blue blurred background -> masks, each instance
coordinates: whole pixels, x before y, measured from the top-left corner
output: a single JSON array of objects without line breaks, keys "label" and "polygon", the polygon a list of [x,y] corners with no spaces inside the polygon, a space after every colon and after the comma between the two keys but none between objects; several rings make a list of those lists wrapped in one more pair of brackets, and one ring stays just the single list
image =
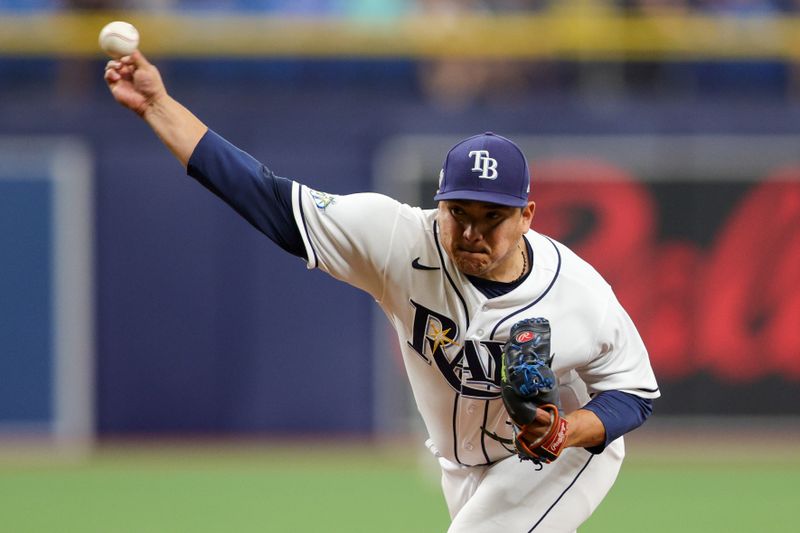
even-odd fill
[{"label": "blue blurred background", "polygon": [[[622,173],[609,173],[604,165],[541,168],[543,182],[574,184],[593,173],[610,188],[591,196],[573,187],[566,201],[546,186],[537,190],[539,152],[532,162],[535,200],[540,190],[542,226],[577,248],[612,281],[648,340],[664,392],[656,415],[797,414],[800,342],[793,332],[800,323],[797,207],[800,151],[791,141],[800,137],[800,1],[651,1],[235,0],[216,2],[200,0],[0,0],[0,137],[27,143],[37,139],[69,138],[87,149],[91,179],[91,305],[90,426],[100,436],[155,434],[377,434],[385,406],[412,411],[402,385],[383,397],[393,379],[404,380],[391,349],[382,350],[386,328],[370,297],[314,271],[283,252],[189,178],[142,121],[113,102],[101,78],[105,61],[97,47],[97,32],[108,20],[128,20],[140,28],[142,50],[159,68],[170,92],[222,135],[284,176],[332,193],[390,189],[381,163],[396,139],[435,139],[432,162],[389,158],[405,176],[412,165],[432,196],[441,144],[488,129],[512,137],[535,150],[539,138],[555,146],[559,141],[617,139],[605,159]],[[0,296],[0,358],[6,384],[35,376],[51,381],[52,367],[30,364],[29,348],[50,357],[40,336],[21,348],[19,324],[31,319],[46,330],[54,312],[40,310],[20,321],[18,304],[39,294],[8,285]],[[614,187],[636,183],[647,207],[651,232],[648,242],[615,248],[629,233],[603,234],[602,217],[635,209]],[[686,160],[719,162],[675,167],[682,155],[664,151],[652,166],[626,167],[623,139],[699,139],[706,143],[686,145]],[[19,203],[8,189],[0,204],[3,235],[50,223],[48,199],[11,216]],[[570,213],[592,215],[580,234],[576,220],[547,219],[547,195]],[[4,263],[28,250],[31,261],[49,259],[12,239],[1,240]],[[58,399],[34,385],[13,393],[25,406]],[[11,427],[32,414],[22,408],[0,411],[0,422]],[[652,256],[651,269],[631,260],[625,269],[602,258]],[[707,309],[704,301],[737,289],[744,291]],[[9,183],[23,170],[0,161]],[[777,192],[758,188],[781,171]],[[736,269],[755,256],[766,260],[743,272]],[[16,268],[22,279],[53,276]],[[724,312],[742,304],[739,324]],[[720,146],[717,153],[696,155],[696,147]],[[706,334],[719,328],[719,338],[737,338],[731,346]],[[764,361],[755,371],[746,366],[755,357]],[[777,138],[789,148],[769,152]],[[663,302],[676,304],[657,316]],[[46,407],[33,417],[52,417]],[[753,394],[764,401],[753,408]]]}]

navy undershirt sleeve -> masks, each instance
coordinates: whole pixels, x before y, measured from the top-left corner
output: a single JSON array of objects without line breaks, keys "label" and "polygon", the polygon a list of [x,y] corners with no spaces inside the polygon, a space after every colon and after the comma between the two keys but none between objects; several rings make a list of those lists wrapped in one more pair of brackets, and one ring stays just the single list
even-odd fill
[{"label": "navy undershirt sleeve", "polygon": [[604,425],[606,435],[605,442],[600,445],[585,449],[594,454],[601,453],[609,444],[619,437],[641,425],[649,416],[652,412],[653,406],[652,400],[619,391],[604,391],[594,396],[592,400],[582,408],[595,413]]},{"label": "navy undershirt sleeve", "polygon": [[187,167],[187,173],[224,201],[256,228],[289,253],[307,259],[301,235],[294,220],[291,201],[292,181],[278,176],[250,155],[236,147],[209,129],[198,144],[190,158]]}]

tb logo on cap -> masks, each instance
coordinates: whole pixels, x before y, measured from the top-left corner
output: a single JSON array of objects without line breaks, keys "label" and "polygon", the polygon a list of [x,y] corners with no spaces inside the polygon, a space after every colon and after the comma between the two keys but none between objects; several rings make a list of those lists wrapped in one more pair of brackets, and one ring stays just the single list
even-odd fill
[{"label": "tb logo on cap", "polygon": [[477,177],[484,179],[494,180],[498,177],[497,168],[498,163],[496,159],[489,157],[489,152],[486,150],[474,150],[469,152],[468,157],[474,157],[474,165],[471,171],[481,171],[482,173]]}]

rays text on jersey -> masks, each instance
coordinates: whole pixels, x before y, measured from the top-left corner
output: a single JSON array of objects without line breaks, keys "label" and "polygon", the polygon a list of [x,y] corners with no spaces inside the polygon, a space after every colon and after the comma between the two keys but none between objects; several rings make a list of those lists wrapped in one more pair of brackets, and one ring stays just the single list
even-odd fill
[{"label": "rays text on jersey", "polygon": [[435,366],[454,390],[469,398],[488,399],[499,398],[501,389],[501,365],[503,342],[486,340],[465,340],[461,343],[457,342],[459,327],[453,319],[410,300],[415,310],[412,338],[407,344],[423,359],[430,365]]}]

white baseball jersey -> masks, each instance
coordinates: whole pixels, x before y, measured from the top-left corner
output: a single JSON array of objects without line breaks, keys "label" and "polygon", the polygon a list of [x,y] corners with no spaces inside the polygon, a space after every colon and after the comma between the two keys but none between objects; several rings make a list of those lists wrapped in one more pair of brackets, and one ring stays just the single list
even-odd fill
[{"label": "white baseball jersey", "polygon": [[[519,463],[509,450],[481,430],[511,439],[511,425],[500,394],[500,372],[502,348],[514,323],[525,318],[544,317],[551,325],[552,367],[559,380],[562,405],[567,413],[584,405],[593,393],[615,389],[650,399],[660,395],[645,347],[632,323],[608,285],[594,269],[561,244],[530,229],[525,236],[533,251],[531,271],[523,283],[505,295],[487,299],[455,266],[439,243],[435,210],[417,209],[373,192],[334,197],[294,183],[292,194],[294,216],[306,249],[309,268],[318,268],[372,295],[396,329],[406,369],[417,407],[430,437],[429,447],[440,457],[445,476],[444,484],[451,515],[455,516],[478,487],[474,479],[490,479],[486,465],[519,464],[509,468],[527,476],[535,470],[531,463]],[[585,450],[570,448],[544,469],[574,477],[590,455]],[[605,489],[600,488],[597,504],[613,482],[623,454],[621,441],[599,455],[615,456],[614,466],[605,473]],[[575,529],[585,516],[563,532]],[[470,472],[480,472],[470,482]]]}]

